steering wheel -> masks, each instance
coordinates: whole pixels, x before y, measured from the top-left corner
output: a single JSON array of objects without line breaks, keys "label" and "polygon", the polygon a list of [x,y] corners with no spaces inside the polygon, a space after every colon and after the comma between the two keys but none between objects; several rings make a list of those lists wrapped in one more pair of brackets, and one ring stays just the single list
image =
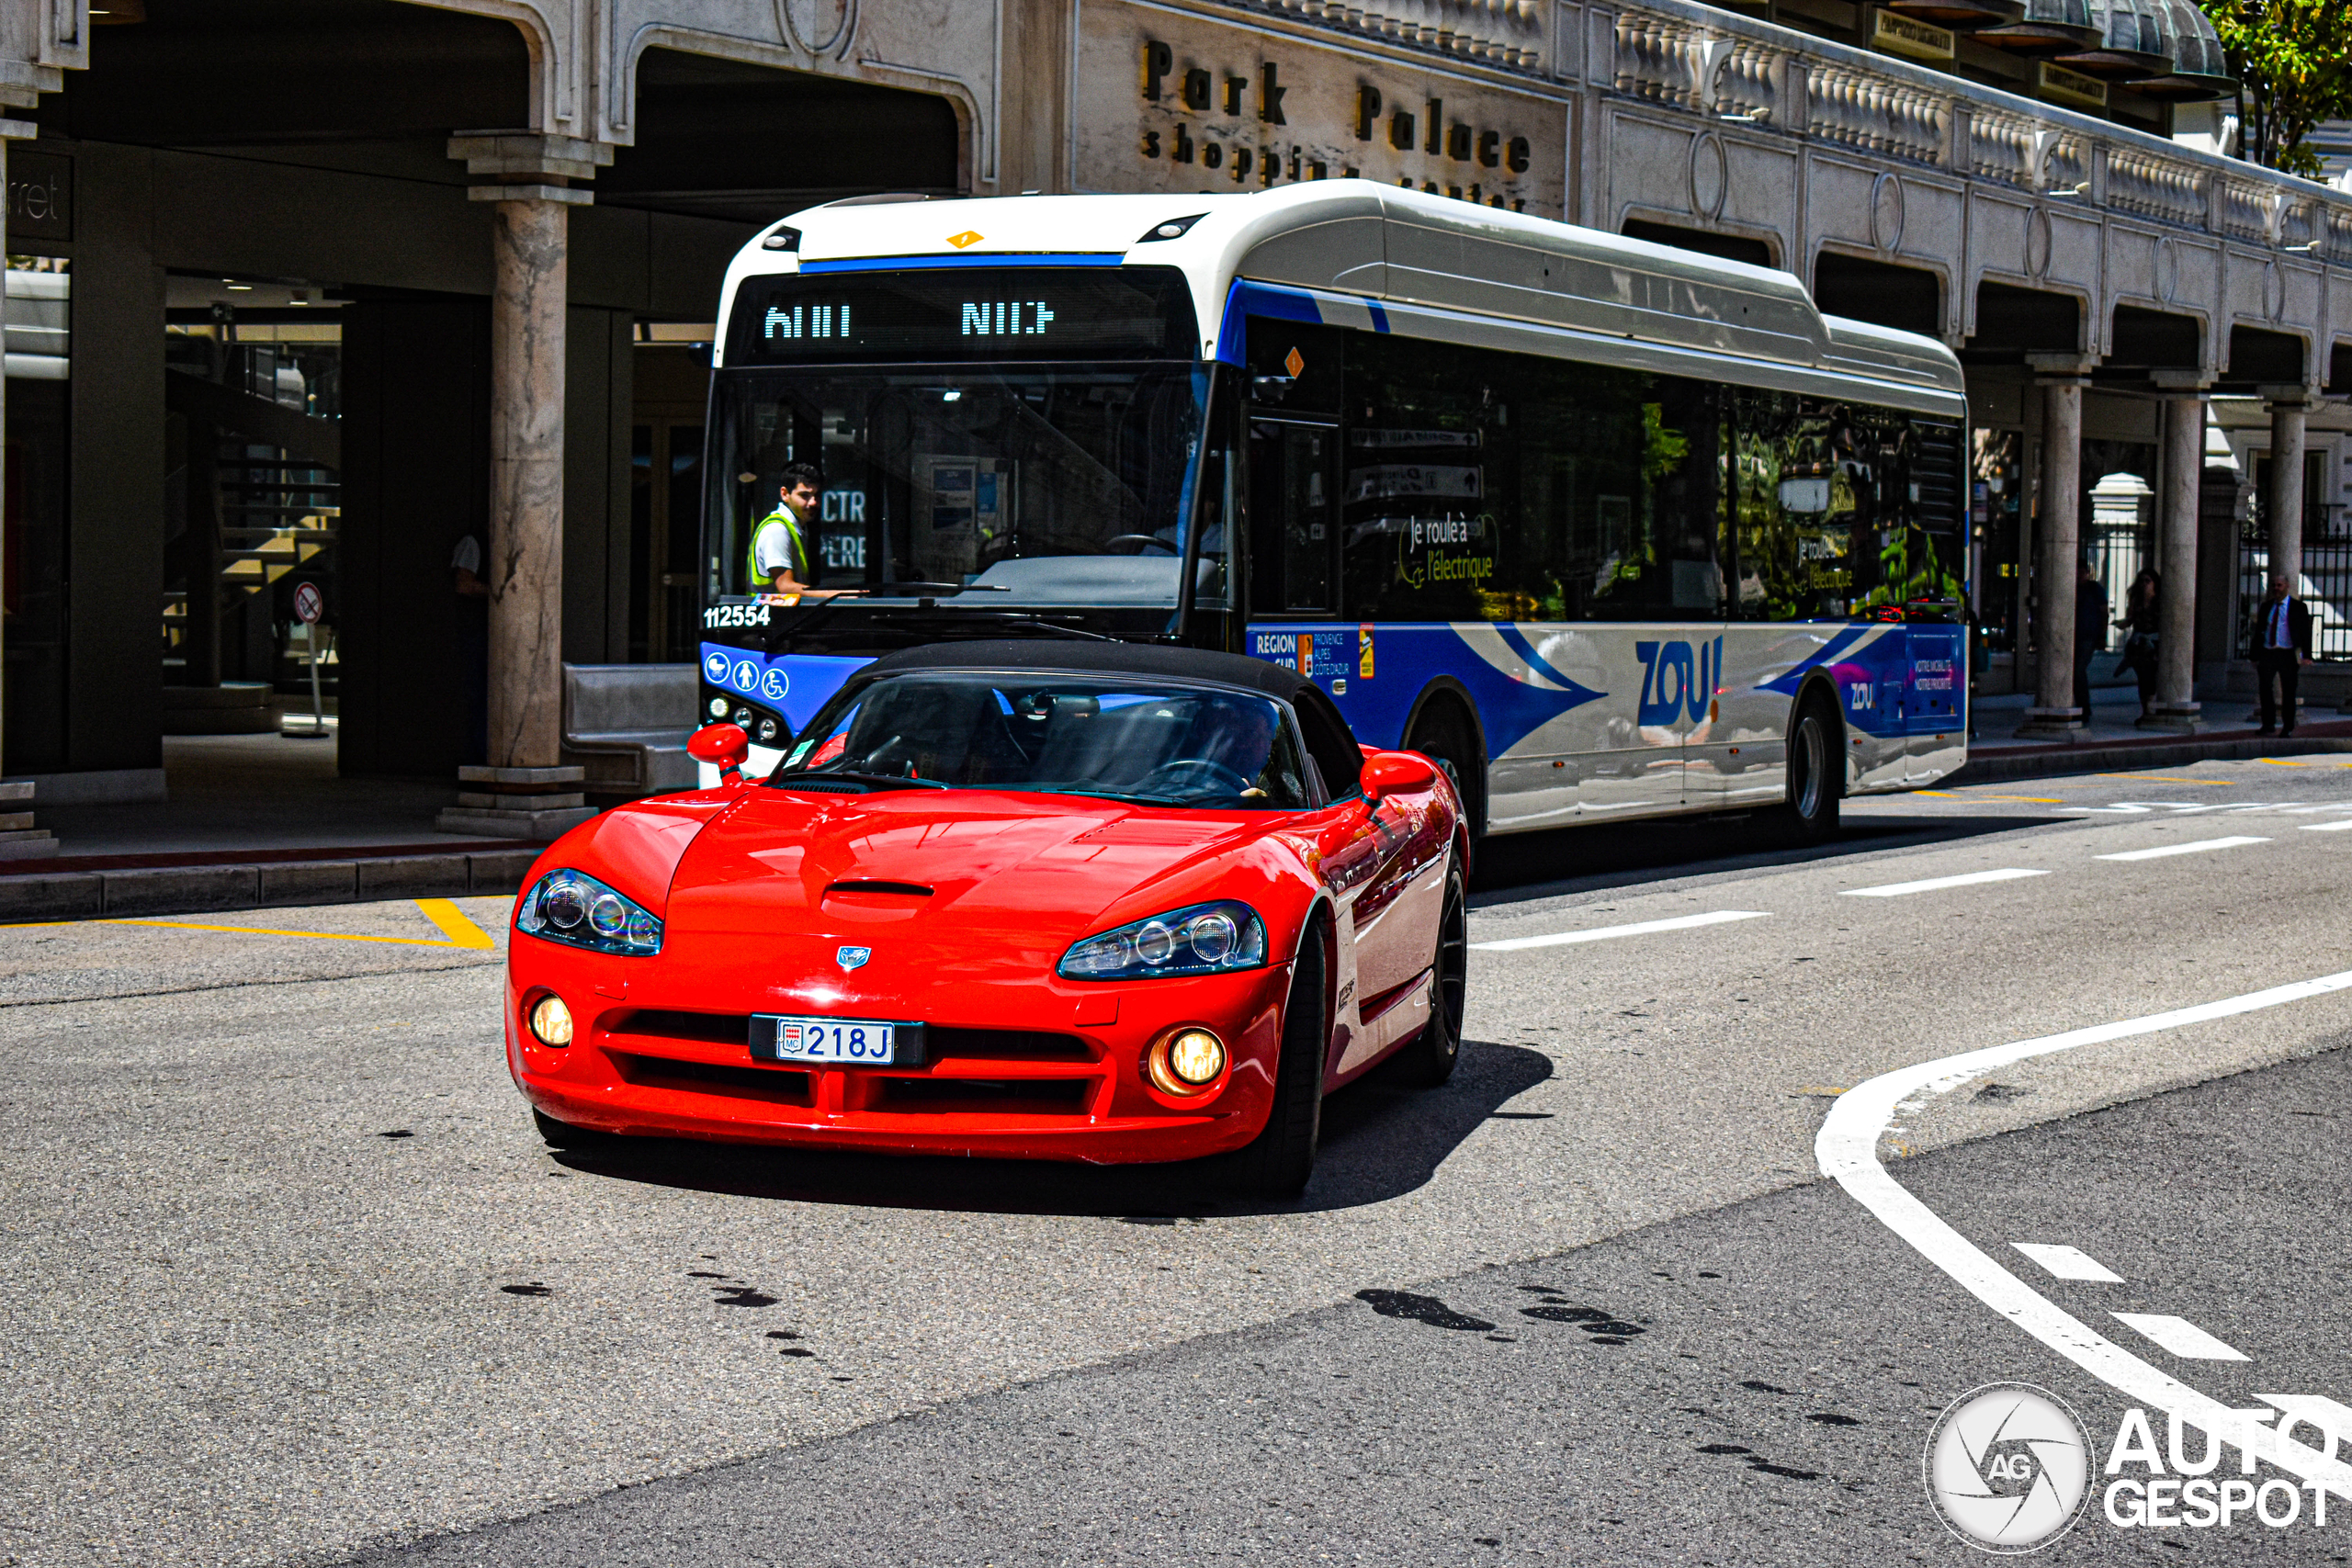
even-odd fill
[{"label": "steering wheel", "polygon": [[1129,545],[1140,547],[1135,553],[1140,554],[1143,548],[1158,547],[1173,556],[1181,555],[1181,551],[1175,545],[1155,535],[1131,533],[1116,536],[1103,542],[1106,551],[1113,550],[1121,546]]},{"label": "steering wheel", "polygon": [[1141,788],[1148,794],[1170,788],[1187,790],[1191,793],[1239,795],[1253,786],[1250,779],[1221,762],[1204,758],[1179,759],[1163,764],[1141,781]]}]

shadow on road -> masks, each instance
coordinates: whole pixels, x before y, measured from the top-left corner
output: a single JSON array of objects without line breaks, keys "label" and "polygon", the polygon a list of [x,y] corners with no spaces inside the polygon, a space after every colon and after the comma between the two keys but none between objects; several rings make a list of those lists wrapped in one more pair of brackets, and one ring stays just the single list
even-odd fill
[{"label": "shadow on road", "polygon": [[1687,818],[1569,828],[1487,839],[1480,846],[1470,901],[1473,908],[1487,908],[1561,894],[1631,886],[1668,876],[1791,865],[2049,826],[2047,819],[2007,815],[1881,815],[1849,816],[1838,834],[1826,842],[1806,845],[1765,816]]},{"label": "shadow on road", "polygon": [[1167,1224],[1211,1215],[1331,1211],[1377,1203],[1426,1185],[1451,1153],[1512,1099],[1553,1075],[1550,1058],[1524,1046],[1468,1041],[1453,1079],[1438,1090],[1399,1088],[1384,1069],[1333,1095],[1326,1103],[1322,1147],[1315,1177],[1303,1198],[1288,1203],[1261,1204],[1235,1193],[1214,1161],[1154,1166],[1093,1167],[1070,1163],[823,1152],[633,1137],[552,1154],[558,1163],[585,1175],[747,1198],[839,1205],[958,1212],[1109,1216],[1139,1224]]}]

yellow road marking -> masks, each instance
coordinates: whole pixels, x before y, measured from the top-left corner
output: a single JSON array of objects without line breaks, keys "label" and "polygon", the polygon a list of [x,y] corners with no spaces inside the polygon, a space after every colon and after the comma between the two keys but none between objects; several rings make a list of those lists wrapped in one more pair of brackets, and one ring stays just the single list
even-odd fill
[{"label": "yellow road marking", "polygon": [[2236,781],[2193,779],[2165,775],[2150,775],[2130,773],[2107,773],[2096,775],[2104,778],[2120,778],[2142,782],[2151,782],[2220,787],[2231,787]]},{"label": "yellow road marking", "polygon": [[418,899],[419,908],[449,940],[450,945],[468,949],[489,950],[495,947],[494,940],[475,924],[450,900],[444,898]]},{"label": "yellow road marking", "polygon": [[2052,797],[2030,797],[2002,795],[1987,795],[1976,798],[2003,802],[2043,804],[2065,804],[2063,800]]},{"label": "yellow road marking", "polygon": [[45,921],[0,926],[0,930],[17,930],[70,925],[98,924],[186,930],[216,933],[261,935],[489,951],[495,946],[494,939],[469,919],[449,899],[416,900],[421,910],[445,934],[446,940],[439,940],[237,926],[187,921],[123,919],[105,919],[90,921]]}]

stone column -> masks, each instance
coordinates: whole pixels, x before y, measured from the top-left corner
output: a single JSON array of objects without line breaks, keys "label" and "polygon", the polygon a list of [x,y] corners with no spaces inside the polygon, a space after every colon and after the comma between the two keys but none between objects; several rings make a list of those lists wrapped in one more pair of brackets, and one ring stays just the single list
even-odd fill
[{"label": "stone column", "polygon": [[461,768],[459,805],[440,816],[443,829],[545,841],[587,817],[582,767],[562,763],[561,556],[562,548],[568,209],[589,201],[589,193],[568,185],[610,161],[612,149],[565,138],[523,133],[483,133],[452,138],[449,155],[467,159],[469,173],[496,180],[469,188],[469,198],[493,203],[490,530],[483,574],[489,592],[488,764]]},{"label": "stone column", "polygon": [[2199,572],[2199,528],[2207,406],[2201,389],[2188,395],[2176,395],[2163,402],[2162,493],[2158,521],[2161,574],[2156,701],[2152,714],[2138,720],[2140,728],[2193,733],[2199,729],[2199,705],[2194,700],[2197,583]]},{"label": "stone column", "polygon": [[2079,555],[2079,473],[2083,391],[2091,362],[2077,355],[2029,355],[2043,391],[2040,510],[2037,526],[2030,631],[2036,651],[2035,702],[2017,733],[2021,737],[2062,740],[2078,739],[2088,716],[2073,706],[2075,585]]},{"label": "stone column", "polygon": [[2285,574],[2291,592],[2301,592],[2302,524],[2304,508],[2303,476],[2308,395],[2303,386],[2264,386],[2257,390],[2268,400],[2272,424],[2270,450],[2271,484],[2265,501],[2267,526],[2267,576]]}]

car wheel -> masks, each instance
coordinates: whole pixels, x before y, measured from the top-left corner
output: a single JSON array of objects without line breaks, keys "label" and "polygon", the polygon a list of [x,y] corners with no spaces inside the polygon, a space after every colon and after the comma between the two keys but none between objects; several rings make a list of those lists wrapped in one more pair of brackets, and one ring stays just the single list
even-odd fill
[{"label": "car wheel", "polygon": [[1432,1088],[1444,1084],[1453,1074],[1459,1060],[1466,987],[1466,912],[1463,879],[1458,868],[1449,870],[1435,952],[1430,1019],[1419,1037],[1399,1055],[1400,1076],[1416,1086]]},{"label": "car wheel", "polygon": [[1836,833],[1839,824],[1842,765],[1835,725],[1817,695],[1806,701],[1791,733],[1787,755],[1787,786],[1782,816],[1800,840],[1808,842],[1819,841]]},{"label": "car wheel", "polygon": [[581,1149],[609,1144],[616,1135],[560,1122],[534,1107],[532,1113],[537,1129],[546,1145],[554,1149]]},{"label": "car wheel", "polygon": [[1277,1200],[1295,1198],[1303,1190],[1312,1172],[1318,1143],[1324,1074],[1329,1042],[1325,998],[1324,939],[1318,927],[1310,926],[1302,939],[1285,1010],[1272,1104],[1264,1129],[1238,1153],[1235,1167],[1239,1185],[1254,1197]]}]

